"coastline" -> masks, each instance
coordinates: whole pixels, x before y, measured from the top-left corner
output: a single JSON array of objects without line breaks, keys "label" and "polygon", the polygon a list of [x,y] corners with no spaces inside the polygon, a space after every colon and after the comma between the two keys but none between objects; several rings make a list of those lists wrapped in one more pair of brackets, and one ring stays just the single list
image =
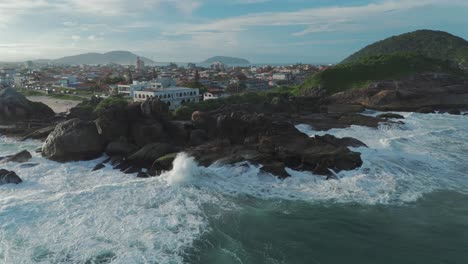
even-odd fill
[{"label": "coastline", "polygon": [[43,103],[47,105],[56,113],[63,113],[68,112],[73,108],[81,102],[79,101],[68,100],[60,99],[56,99],[51,97],[43,96],[28,96],[27,99],[34,102],[39,102]]}]

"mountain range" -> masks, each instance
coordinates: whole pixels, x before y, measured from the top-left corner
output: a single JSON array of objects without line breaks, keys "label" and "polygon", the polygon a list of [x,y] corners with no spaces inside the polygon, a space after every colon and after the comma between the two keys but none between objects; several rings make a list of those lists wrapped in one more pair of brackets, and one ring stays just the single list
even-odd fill
[{"label": "mountain range", "polygon": [[103,54],[99,53],[88,53],[65,57],[57,59],[51,60],[46,60],[44,59],[32,61],[38,63],[46,63],[66,65],[78,65],[82,64],[93,65],[102,64],[100,65],[114,63],[124,65],[135,65],[137,58],[138,57],[147,64],[155,63],[150,59],[140,56],[128,51],[111,51]]}]

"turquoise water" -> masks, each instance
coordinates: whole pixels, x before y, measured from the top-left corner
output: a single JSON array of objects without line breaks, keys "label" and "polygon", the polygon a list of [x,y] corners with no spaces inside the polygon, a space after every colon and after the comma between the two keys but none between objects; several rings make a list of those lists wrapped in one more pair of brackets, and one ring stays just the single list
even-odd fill
[{"label": "turquoise water", "polygon": [[[173,170],[157,178],[143,180],[117,172],[109,168],[91,174],[90,169],[101,160],[63,164],[45,160],[35,154],[32,161],[41,164],[33,168],[22,168],[17,164],[8,164],[4,167],[15,171],[25,180],[22,184],[0,186],[0,263],[344,263],[468,263],[468,117],[437,114],[428,115],[404,113],[406,125],[386,126],[374,129],[355,126],[350,128],[328,131],[338,137],[351,136],[363,141],[370,147],[355,149],[363,154],[364,166],[356,171],[338,173],[339,181],[326,181],[321,177],[301,172],[290,171],[294,176],[283,181],[261,173],[258,167],[247,164],[201,168],[189,156],[181,155],[176,159]],[[0,156],[17,152],[22,149],[34,150],[41,144],[33,141],[21,143],[0,137]],[[310,135],[322,134],[302,124],[299,129]]]}]

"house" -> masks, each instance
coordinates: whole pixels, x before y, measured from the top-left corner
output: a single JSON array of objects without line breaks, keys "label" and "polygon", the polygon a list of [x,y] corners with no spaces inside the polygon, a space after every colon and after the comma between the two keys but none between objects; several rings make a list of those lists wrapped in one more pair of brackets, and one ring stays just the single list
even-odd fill
[{"label": "house", "polygon": [[204,93],[203,98],[204,101],[209,100],[223,98],[229,97],[229,93],[228,95],[223,89],[219,88],[211,88],[206,92]]}]

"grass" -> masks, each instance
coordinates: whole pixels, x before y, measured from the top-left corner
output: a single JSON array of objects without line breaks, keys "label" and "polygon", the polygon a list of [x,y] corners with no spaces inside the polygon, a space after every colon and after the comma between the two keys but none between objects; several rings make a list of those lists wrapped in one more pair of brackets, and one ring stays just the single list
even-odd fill
[{"label": "grass", "polygon": [[34,90],[24,89],[17,89],[17,91],[21,94],[25,96],[43,96],[47,95],[45,93]]}]

